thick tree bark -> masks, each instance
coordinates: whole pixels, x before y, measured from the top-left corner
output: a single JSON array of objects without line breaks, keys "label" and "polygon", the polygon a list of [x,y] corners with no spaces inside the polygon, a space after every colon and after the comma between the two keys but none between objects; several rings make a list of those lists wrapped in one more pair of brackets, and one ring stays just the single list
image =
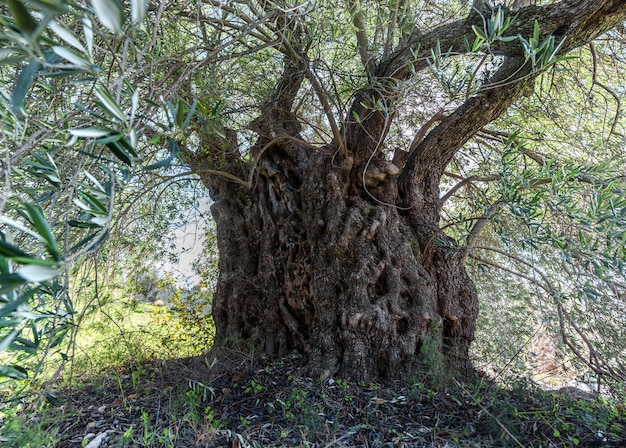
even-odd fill
[{"label": "thick tree bark", "polygon": [[[478,309],[477,293],[464,268],[465,249],[446,236],[439,226],[440,179],[455,153],[481,128],[501,115],[531,85],[537,73],[524,58],[519,44],[503,43],[493,49],[507,58],[490,82],[495,86],[468,100],[430,132],[402,162],[393,163],[383,157],[384,140],[395,112],[370,108],[371,98],[390,105],[398,91],[393,85],[409,77],[408,61],[415,60],[414,69],[425,68],[425,56],[438,38],[447,47],[464,52],[464,36],[472,36],[471,25],[483,23],[475,11],[466,20],[443,26],[424,35],[414,32],[408,42],[376,67],[373,86],[358,93],[339,133],[345,137],[344,143],[335,141],[318,150],[302,141],[298,120],[291,110],[303,80],[311,77],[305,51],[296,44],[286,50],[284,75],[251,127],[260,137],[251,152],[254,160],[247,162],[240,157],[234,137],[206,136],[203,151],[186,157],[194,170],[218,170],[250,181],[247,188],[222,176],[202,176],[214,201],[212,209],[216,223],[219,254],[219,278],[213,306],[218,344],[243,342],[265,353],[283,355],[294,351],[304,355],[311,372],[325,376],[341,375],[367,381],[398,377],[438,353],[452,372],[468,373],[471,369],[468,349],[473,339]],[[626,7],[622,0],[566,1],[549,6],[523,8],[511,33],[531,34],[533,19],[540,20],[544,36],[550,33],[564,40],[563,51],[583,44],[626,18]]]},{"label": "thick tree bark", "polygon": [[[462,265],[460,254],[452,256],[445,251],[429,250],[429,261],[420,250],[420,237],[409,223],[410,217],[395,207],[378,203],[365,195],[350,194],[349,167],[334,164],[331,156],[310,153],[309,164],[300,177],[288,178],[279,174],[278,167],[290,164],[287,153],[278,149],[266,151],[265,166],[277,167],[274,176],[259,175],[253,192],[217,196],[212,210],[217,224],[220,256],[220,278],[214,300],[214,315],[219,343],[234,337],[233,343],[245,340],[264,352],[282,354],[296,351],[305,354],[313,371],[324,376],[345,375],[364,380],[394,378],[419,363],[426,345],[431,351],[442,345],[457,370],[467,371],[470,367],[467,350],[472,339],[477,311],[477,294]],[[395,179],[390,177],[388,187],[394,188]],[[432,221],[428,227],[436,231],[437,223]]]}]

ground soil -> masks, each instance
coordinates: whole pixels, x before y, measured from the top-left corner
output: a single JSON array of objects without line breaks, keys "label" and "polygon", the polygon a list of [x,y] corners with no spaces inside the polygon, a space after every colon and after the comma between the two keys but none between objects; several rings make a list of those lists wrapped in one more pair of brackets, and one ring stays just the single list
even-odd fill
[{"label": "ground soil", "polygon": [[620,407],[600,399],[593,401],[575,401],[563,395],[535,390],[526,382],[520,380],[510,391],[483,379],[465,386],[444,374],[416,377],[401,384],[358,384],[343,380],[306,378],[300,374],[298,357],[279,361],[259,360],[233,352],[216,362],[212,355],[177,360],[157,361],[92,377],[84,377],[54,392],[59,402],[29,416],[30,420],[49,421],[42,429],[57,432],[59,448],[89,447],[225,447],[234,448],[251,446],[318,447],[399,447],[584,446],[626,447],[626,417]]}]

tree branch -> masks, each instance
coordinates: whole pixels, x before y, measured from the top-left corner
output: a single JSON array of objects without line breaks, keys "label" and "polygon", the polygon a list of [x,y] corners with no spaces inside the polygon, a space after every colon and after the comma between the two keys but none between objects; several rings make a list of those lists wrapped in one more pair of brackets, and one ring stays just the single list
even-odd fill
[{"label": "tree branch", "polygon": [[[541,40],[550,35],[557,37],[568,36],[567,42],[561,48],[561,54],[583,45],[612,28],[626,17],[626,4],[621,0],[565,0],[548,5],[542,6],[529,6],[515,12],[516,19],[507,30],[507,36],[532,36],[535,19],[539,24]],[[465,19],[437,27],[423,35],[415,28],[407,45],[400,48],[379,65],[377,73],[378,77],[392,77],[398,79],[408,79],[414,71],[420,71],[427,67],[431,49],[439,46],[452,54],[464,54],[468,51],[465,39],[473,39],[475,35],[472,25],[483,27],[483,17],[480,11],[473,10]],[[489,47],[490,52],[495,55],[513,57],[524,56],[524,50],[517,40],[510,42],[492,42]]]},{"label": "tree branch", "polygon": [[369,47],[369,39],[368,37],[364,13],[359,0],[348,0],[348,7],[349,11],[352,16],[353,24],[356,29],[356,34],[357,44],[361,61],[368,75],[373,74],[376,69],[373,55]]},{"label": "tree branch", "polygon": [[[347,148],[357,154],[357,161],[370,156],[389,129],[388,122],[394,111],[384,113],[371,109],[371,103],[392,104],[397,93],[392,80],[407,80],[416,72],[428,68],[431,49],[439,47],[454,55],[468,52],[467,39],[476,37],[471,25],[483,26],[483,17],[479,11],[472,11],[465,19],[438,27],[422,35],[416,27],[412,33],[407,45],[400,48],[379,64],[374,79],[380,87],[370,86],[355,95],[352,106],[345,120]],[[481,128],[501,115],[531,84],[538,72],[528,61],[526,65],[524,49],[518,40],[503,42],[497,40],[489,44],[489,51],[495,55],[509,56],[507,60],[478,97],[471,98],[451,116],[430,133],[405,167],[404,172],[418,168],[427,170],[434,168],[429,201],[435,211],[438,203],[437,184],[443,168],[458,149]],[[539,25],[541,41],[550,35],[556,37],[558,50],[557,57],[572,49],[585,44],[626,18],[626,3],[621,0],[565,0],[541,7],[529,6],[517,12],[516,19],[507,31],[507,35],[532,36],[535,22]],[[409,175],[404,173],[405,197],[415,197],[415,187],[406,189]],[[423,164],[430,159],[430,166]],[[404,204],[413,207],[419,204]],[[437,166],[431,166],[436,159]]]},{"label": "tree branch", "polygon": [[[425,206],[435,216],[439,209],[439,182],[444,170],[456,152],[480,129],[501,115],[515,100],[521,96],[525,88],[534,78],[531,65],[522,58],[511,58],[506,61],[489,82],[496,87],[485,91],[480,95],[469,99],[427,135],[410,156],[398,180],[401,191],[406,201],[405,206],[415,205],[421,208]],[[513,77],[520,78],[507,85]],[[410,204],[410,200],[423,202]],[[417,196],[423,192],[423,197]]]},{"label": "tree branch", "polygon": [[624,138],[624,135],[615,131],[621,114],[621,101],[619,95],[603,83],[598,81],[597,70],[597,53],[594,44],[590,42],[589,46],[591,51],[593,67],[592,72],[592,83],[603,89],[613,97],[616,103],[616,107],[615,116],[613,120],[611,128],[610,133]]},{"label": "tree branch", "polygon": [[480,235],[484,229],[489,220],[496,214],[502,203],[503,202],[499,199],[494,202],[476,222],[468,235],[466,239],[466,246],[464,252],[464,259],[466,259],[469,253],[475,245]]},{"label": "tree branch", "polygon": [[498,180],[502,177],[498,175],[493,175],[489,176],[471,176],[462,180],[456,184],[441,198],[439,206],[440,209],[459,189],[468,184],[475,182],[489,182]]}]

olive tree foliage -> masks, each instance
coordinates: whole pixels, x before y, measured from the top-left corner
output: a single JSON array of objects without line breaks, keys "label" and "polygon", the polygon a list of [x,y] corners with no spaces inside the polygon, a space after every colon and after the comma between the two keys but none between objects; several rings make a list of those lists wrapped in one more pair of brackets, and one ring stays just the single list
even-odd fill
[{"label": "olive tree foliage", "polygon": [[[483,216],[491,218],[490,226],[470,255],[473,272],[483,299],[483,308],[491,310],[482,317],[482,339],[492,336],[490,345],[499,339],[503,343],[481,354],[481,360],[487,365],[500,350],[508,354],[496,362],[498,371],[514,357],[535,350],[533,339],[547,336],[552,343],[547,347],[557,368],[552,372],[543,371],[541,378],[550,380],[550,375],[571,377],[585,371],[598,382],[607,381],[619,391],[623,386],[626,348],[624,344],[624,225],[626,214],[624,198],[624,126],[619,76],[619,67],[624,63],[622,30],[614,32],[576,52],[556,70],[539,78],[534,94],[523,99],[498,124],[501,129],[518,129],[516,146],[506,146],[498,166],[490,168],[492,175],[486,177],[484,168],[465,174],[465,180],[473,176],[487,188],[467,192],[473,197],[486,193]],[[502,332],[498,317],[502,314],[515,317],[506,319],[508,328],[516,328],[519,332]],[[488,131],[476,145],[485,148],[494,134]],[[530,358],[541,357],[542,353],[530,353]],[[561,100],[567,91],[567,103]],[[485,161],[481,153],[477,160]]]},{"label": "olive tree foliage", "polygon": [[[148,65],[161,57],[152,50],[157,43],[149,28],[142,27],[149,9],[146,2],[133,1],[129,12],[116,2],[12,2],[1,5],[0,95],[2,154],[0,217],[1,341],[0,348],[1,376],[16,379],[32,378],[42,366],[35,360],[45,357],[67,359],[65,341],[72,338],[85,312],[100,303],[103,282],[131,283],[141,270],[154,270],[155,259],[165,260],[177,251],[167,239],[174,229],[189,222],[199,199],[196,179],[180,176],[182,169],[162,170],[176,158],[178,148],[173,138],[182,123],[175,105],[148,89],[155,79],[144,82]],[[149,91],[140,97],[141,87]]]},{"label": "olive tree foliage", "polygon": [[[0,242],[2,349],[18,354],[53,348],[71,325],[74,313],[68,287],[73,265],[100,248],[121,215],[159,183],[175,182],[189,170],[171,166],[186,162],[217,198],[246,202],[254,190],[269,186],[272,204],[280,209],[283,177],[322,157],[346,176],[349,194],[407,222],[429,222],[411,247],[422,272],[436,277],[436,269],[467,264],[476,277],[502,278],[500,271],[519,278],[519,285],[532,293],[521,309],[557,332],[564,348],[597,374],[621,382],[626,376],[623,354],[624,326],[626,203],[623,167],[624,129],[619,72],[624,65],[623,24],[626,12],[620,1],[541,1],[518,10],[508,3],[444,1],[361,2],[357,0],[311,2],[233,1],[176,2],[95,0],[90,2],[14,0],[2,7],[1,100],[3,152],[2,237]],[[275,307],[295,336],[276,346],[307,348],[296,340],[315,331],[316,318],[288,301]],[[226,304],[234,264],[220,260],[222,275],[218,290],[220,316],[233,315],[246,300],[235,293]],[[221,316],[217,336],[249,335]],[[279,167],[280,145],[302,166]],[[3,375],[23,378],[25,371],[16,363],[4,367]],[[474,316],[470,316],[464,344],[472,340]],[[218,222],[218,246],[229,230]],[[493,292],[479,286],[486,304]],[[150,217],[138,216],[143,226],[151,226]],[[220,255],[229,255],[229,246],[223,242]],[[299,252],[280,246],[297,259]],[[487,318],[500,321],[497,312]]]}]

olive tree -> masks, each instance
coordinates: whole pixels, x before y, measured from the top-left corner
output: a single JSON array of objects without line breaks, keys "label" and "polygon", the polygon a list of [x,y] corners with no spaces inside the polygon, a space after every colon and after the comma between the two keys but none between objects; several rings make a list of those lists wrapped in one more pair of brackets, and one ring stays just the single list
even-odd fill
[{"label": "olive tree", "polygon": [[[591,71],[602,55],[620,50],[593,42],[624,23],[626,4],[619,0],[520,2],[505,4],[399,0],[387,3],[354,0],[302,2],[263,1],[131,2],[130,24],[121,3],[93,0],[93,10],[71,3],[73,13],[99,19],[96,37],[103,58],[95,70],[91,50],[56,31],[73,49],[52,45],[52,54],[97,78],[94,101],[99,112],[65,121],[66,131],[118,160],[108,174],[117,179],[130,170],[159,169],[179,159],[199,177],[210,193],[219,254],[219,275],[213,300],[217,345],[235,343],[272,355],[302,353],[309,371],[323,376],[342,375],[369,381],[401,377],[435,349],[452,371],[467,375],[472,369],[468,350],[474,338],[479,299],[466,265],[471,261],[515,271],[514,264],[534,270],[535,260],[524,261],[525,249],[513,258],[497,259],[507,248],[488,251],[488,223],[497,223],[503,209],[514,211],[528,229],[552,203],[542,186],[586,183],[592,189],[607,185],[573,169],[568,176],[552,176],[575,158],[543,146],[541,137],[527,144],[518,106],[554,87],[549,81],[563,69]],[[603,143],[609,150],[620,142],[620,94],[605,86],[616,112]],[[23,6],[32,2],[16,1],[12,2],[17,30],[46,28]],[[582,217],[566,212],[549,221],[560,228],[578,224]],[[572,190],[570,210],[587,203],[586,192]],[[614,229],[604,245],[613,248],[624,224],[613,218]],[[562,130],[561,143],[576,140],[574,128]],[[563,91],[547,115],[569,100]],[[551,294],[556,291],[546,274],[540,281]],[[84,202],[74,203],[95,217],[96,209]],[[577,266],[595,255],[592,249],[576,260]],[[29,73],[26,66],[20,73],[30,80],[46,74]],[[502,236],[520,229],[513,225],[500,227]],[[558,246],[559,240],[552,234],[542,242]],[[564,322],[566,310],[558,300],[554,301]],[[623,259],[618,250],[604,265]],[[581,48],[592,44],[593,61]],[[97,225],[106,225],[109,214],[93,221]],[[104,126],[102,111],[116,124]],[[63,23],[63,11],[53,13]],[[527,274],[530,283],[539,277]]]}]

